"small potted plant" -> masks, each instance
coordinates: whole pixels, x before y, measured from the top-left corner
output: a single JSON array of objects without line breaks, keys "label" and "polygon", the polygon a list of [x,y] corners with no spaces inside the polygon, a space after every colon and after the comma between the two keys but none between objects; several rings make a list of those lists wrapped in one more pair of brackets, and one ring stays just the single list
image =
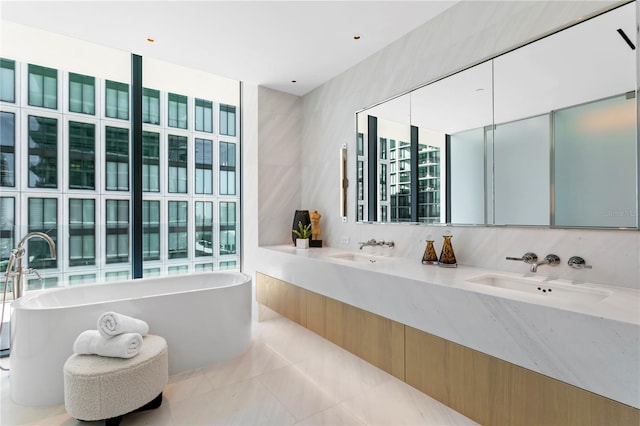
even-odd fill
[{"label": "small potted plant", "polygon": [[292,232],[297,236],[296,243],[296,247],[302,249],[309,249],[309,240],[312,234],[311,223],[304,226],[300,220],[298,223],[298,229],[293,229]]}]

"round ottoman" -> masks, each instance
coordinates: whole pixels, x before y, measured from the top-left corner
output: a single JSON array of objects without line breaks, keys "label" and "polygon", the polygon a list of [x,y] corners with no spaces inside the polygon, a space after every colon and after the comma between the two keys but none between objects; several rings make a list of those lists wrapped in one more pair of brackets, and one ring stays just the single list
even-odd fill
[{"label": "round ottoman", "polygon": [[165,339],[155,335],[146,335],[137,355],[128,359],[74,354],[67,359],[64,366],[64,395],[66,411],[74,418],[85,421],[106,420],[108,425],[117,425],[124,414],[144,409],[157,408],[161,403],[163,389],[168,380],[168,353]]}]

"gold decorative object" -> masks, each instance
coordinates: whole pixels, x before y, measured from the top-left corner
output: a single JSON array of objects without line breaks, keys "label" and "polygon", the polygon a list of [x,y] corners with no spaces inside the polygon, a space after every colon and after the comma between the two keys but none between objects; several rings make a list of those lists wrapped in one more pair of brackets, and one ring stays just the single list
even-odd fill
[{"label": "gold decorative object", "polygon": [[443,245],[439,259],[438,264],[443,267],[457,267],[457,263],[455,255],[453,249],[451,241],[452,235],[443,235],[444,240]]},{"label": "gold decorative object", "polygon": [[312,235],[311,239],[314,240],[320,240],[321,229],[320,228],[319,221],[321,217],[321,214],[316,210],[314,210],[310,212],[310,217],[312,228]]},{"label": "gold decorative object", "polygon": [[422,264],[437,264],[438,262],[438,258],[433,244],[434,240],[427,240],[427,242],[425,250],[422,257]]}]

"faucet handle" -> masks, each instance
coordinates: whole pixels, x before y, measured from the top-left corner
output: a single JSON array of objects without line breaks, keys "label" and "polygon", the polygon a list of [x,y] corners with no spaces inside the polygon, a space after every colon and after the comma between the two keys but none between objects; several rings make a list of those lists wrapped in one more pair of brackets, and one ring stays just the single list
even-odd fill
[{"label": "faucet handle", "polygon": [[524,263],[531,264],[536,262],[538,258],[536,254],[531,252],[527,252],[521,257],[520,258],[516,257],[506,257],[506,260],[523,261]]},{"label": "faucet handle", "polygon": [[572,256],[567,262],[569,267],[576,269],[592,269],[592,265],[587,265],[585,261],[582,257],[578,256]]},{"label": "faucet handle", "polygon": [[25,274],[34,274],[39,278],[37,279],[42,280],[42,278],[40,274],[37,269],[31,268],[30,268],[25,271]]}]

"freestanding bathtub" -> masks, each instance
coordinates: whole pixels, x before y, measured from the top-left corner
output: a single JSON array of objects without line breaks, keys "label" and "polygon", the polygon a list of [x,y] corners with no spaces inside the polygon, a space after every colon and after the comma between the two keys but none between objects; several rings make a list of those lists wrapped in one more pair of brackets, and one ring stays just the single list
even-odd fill
[{"label": "freestanding bathtub", "polygon": [[96,329],[98,316],[107,311],[113,311],[144,320],[149,324],[149,333],[163,336],[168,343],[169,373],[174,374],[232,358],[242,353],[249,347],[251,340],[251,277],[240,272],[207,272],[195,274],[142,279],[41,291],[27,294],[12,303],[10,368],[11,396],[14,403],[30,406],[60,404],[64,402],[63,365],[72,352],[73,343],[81,332],[88,329]]}]

